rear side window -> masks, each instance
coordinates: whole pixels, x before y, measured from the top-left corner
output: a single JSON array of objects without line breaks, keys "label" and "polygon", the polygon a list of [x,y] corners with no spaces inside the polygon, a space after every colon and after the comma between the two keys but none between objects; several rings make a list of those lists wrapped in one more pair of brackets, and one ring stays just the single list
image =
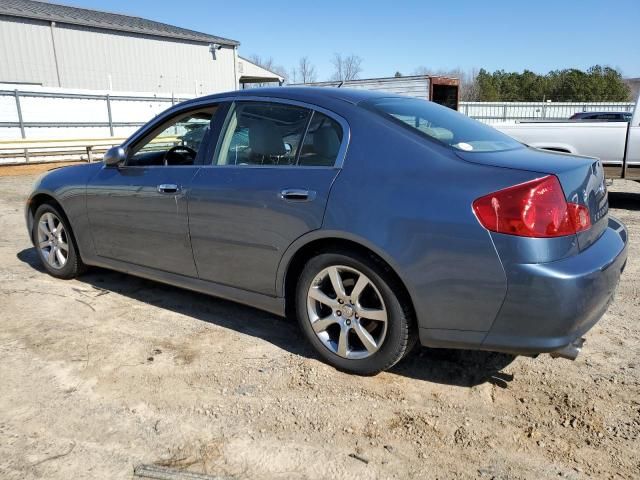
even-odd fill
[{"label": "rear side window", "polygon": [[216,165],[235,165],[244,166],[267,165],[291,165],[296,163],[298,150],[301,144],[308,123],[311,116],[311,110],[299,107],[280,104],[245,102],[241,102],[234,105],[229,114],[226,124],[223,139],[216,160]]},{"label": "rear side window", "polygon": [[335,163],[341,146],[343,134],[341,126],[335,121],[322,113],[298,106],[264,102],[238,102],[232,108],[227,118],[222,138],[215,161],[216,165],[258,166],[323,166],[332,167]]},{"label": "rear side window", "polygon": [[319,112],[314,112],[301,149],[298,161],[298,165],[303,166],[332,166],[335,164],[342,140],[342,128],[337,122],[325,115]]},{"label": "rear side window", "polygon": [[458,150],[470,152],[482,152],[501,151],[519,148],[523,148],[523,145],[510,137],[490,127],[463,115],[451,109],[421,99],[389,97],[363,102],[362,106],[386,117],[431,139]]}]

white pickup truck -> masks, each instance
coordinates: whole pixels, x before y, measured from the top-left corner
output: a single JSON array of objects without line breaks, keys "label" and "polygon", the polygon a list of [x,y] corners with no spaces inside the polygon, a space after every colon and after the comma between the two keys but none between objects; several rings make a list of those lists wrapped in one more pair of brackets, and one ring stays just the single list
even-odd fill
[{"label": "white pickup truck", "polygon": [[492,124],[493,127],[532,147],[600,158],[608,178],[624,178],[640,181],[640,98],[637,99],[631,122],[565,121],[552,122],[538,121],[524,121],[513,124]]}]

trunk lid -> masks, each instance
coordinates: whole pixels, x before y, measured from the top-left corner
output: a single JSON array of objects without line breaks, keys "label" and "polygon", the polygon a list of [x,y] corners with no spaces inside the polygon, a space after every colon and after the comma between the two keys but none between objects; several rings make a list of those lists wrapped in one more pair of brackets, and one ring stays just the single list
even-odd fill
[{"label": "trunk lid", "polygon": [[551,174],[555,175],[560,181],[567,201],[588,207],[592,226],[588,230],[578,233],[577,238],[580,251],[584,250],[600,237],[607,227],[608,221],[608,199],[604,171],[601,161],[595,158],[552,152],[530,148],[521,148],[512,150],[493,152],[455,152],[459,157],[468,162],[514,169],[531,171],[542,175]]}]

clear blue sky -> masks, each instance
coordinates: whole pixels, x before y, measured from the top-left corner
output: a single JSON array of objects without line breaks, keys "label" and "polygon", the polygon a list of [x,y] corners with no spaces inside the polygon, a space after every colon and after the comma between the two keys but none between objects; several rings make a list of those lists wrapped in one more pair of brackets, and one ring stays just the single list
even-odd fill
[{"label": "clear blue sky", "polygon": [[240,54],[246,56],[253,54],[274,58],[275,62],[291,70],[301,56],[308,56],[317,69],[320,81],[332,75],[331,58],[335,52],[358,55],[364,59],[361,77],[390,76],[397,71],[410,75],[418,66],[426,66],[434,70],[460,67],[466,69],[477,68],[515,70],[529,69],[539,73],[571,67],[584,69],[596,63],[620,68],[626,77],[640,77],[640,0],[472,0],[362,1],[334,0],[289,2],[278,0],[191,0],[166,2],[157,0],[62,0],[54,2],[139,16],[241,41]]}]

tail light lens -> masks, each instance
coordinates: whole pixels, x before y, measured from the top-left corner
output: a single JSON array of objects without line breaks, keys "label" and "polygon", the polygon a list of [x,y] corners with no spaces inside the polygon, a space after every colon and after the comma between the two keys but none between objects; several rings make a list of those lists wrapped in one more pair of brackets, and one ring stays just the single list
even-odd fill
[{"label": "tail light lens", "polygon": [[473,202],[473,209],[480,223],[488,230],[505,234],[529,237],[545,238],[572,235],[591,227],[590,215],[588,208],[582,205],[567,202],[557,177],[550,175],[545,177],[504,189],[482,197]]}]

